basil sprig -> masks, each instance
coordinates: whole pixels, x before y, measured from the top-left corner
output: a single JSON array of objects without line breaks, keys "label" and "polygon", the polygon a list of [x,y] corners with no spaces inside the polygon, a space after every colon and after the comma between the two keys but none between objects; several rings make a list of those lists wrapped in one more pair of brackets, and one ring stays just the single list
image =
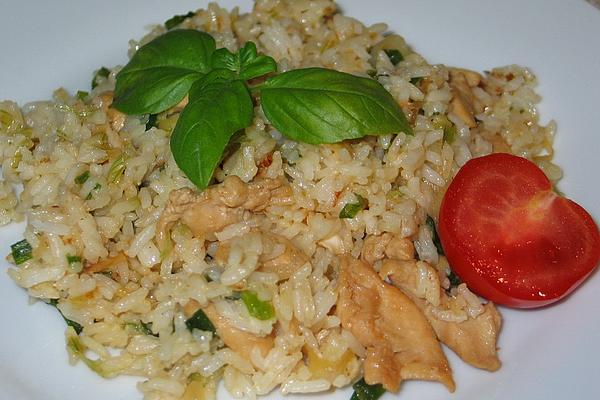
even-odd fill
[{"label": "basil sprig", "polygon": [[211,64],[211,57],[216,47],[214,39],[206,33],[194,30],[173,30],[162,35],[140,48],[125,67],[116,76],[114,107],[127,114],[154,114],[172,107],[181,101],[187,94],[194,83],[212,69]]},{"label": "basil sprig", "polygon": [[[116,76],[114,107],[127,114],[154,114],[167,110],[189,95],[189,102],[180,115],[171,137],[171,150],[177,164],[190,180],[202,189],[207,187],[231,137],[251,125],[254,113],[252,99],[247,81],[277,72],[277,63],[269,56],[258,54],[255,43],[248,42],[235,53],[223,48],[217,49],[213,38],[206,33],[194,30],[173,29],[141,47],[128,63]],[[283,135],[294,140],[314,144],[333,143],[365,136],[402,132],[412,135],[412,130],[401,109],[389,93],[377,81],[323,68],[308,68],[290,71],[269,77],[261,84],[252,88],[252,92],[260,95],[263,110],[269,122]]]}]

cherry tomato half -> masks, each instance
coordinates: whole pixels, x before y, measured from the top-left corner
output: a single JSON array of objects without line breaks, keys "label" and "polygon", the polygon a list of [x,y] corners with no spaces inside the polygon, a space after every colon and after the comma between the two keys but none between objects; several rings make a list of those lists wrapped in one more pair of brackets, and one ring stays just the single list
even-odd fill
[{"label": "cherry tomato half", "polygon": [[521,157],[502,153],[498,153],[470,160],[464,165],[450,184],[441,204],[438,230],[443,249],[454,272],[476,293],[496,303],[519,308],[532,308],[550,304],[566,296],[585,280],[598,265],[600,258],[600,233],[591,216],[578,204],[555,193],[549,180],[535,164]]}]

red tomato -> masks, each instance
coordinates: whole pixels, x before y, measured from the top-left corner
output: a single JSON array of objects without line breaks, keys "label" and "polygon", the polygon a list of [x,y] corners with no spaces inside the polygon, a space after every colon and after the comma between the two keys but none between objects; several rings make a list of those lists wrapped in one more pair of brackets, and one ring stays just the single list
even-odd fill
[{"label": "red tomato", "polygon": [[519,308],[533,308],[553,303],[566,296],[585,280],[597,266],[600,260],[600,233],[591,216],[578,204],[555,193],[549,180],[535,164],[523,158],[508,154],[498,153],[470,160],[459,171],[449,186],[441,205],[438,230],[443,249],[454,272],[476,293],[496,303]]}]

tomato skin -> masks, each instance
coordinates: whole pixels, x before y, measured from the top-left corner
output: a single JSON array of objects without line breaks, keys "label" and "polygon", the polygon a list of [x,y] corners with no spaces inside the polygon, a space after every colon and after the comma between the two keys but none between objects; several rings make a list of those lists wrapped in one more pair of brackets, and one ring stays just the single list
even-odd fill
[{"label": "tomato skin", "polygon": [[595,269],[600,261],[600,234],[597,226],[587,211],[574,202],[553,192],[551,183],[537,166],[524,158],[504,153],[497,153],[473,159],[463,166],[450,184],[441,204],[438,231],[443,248],[452,269],[474,292],[496,303],[518,308],[533,308],[553,303],[565,297],[583,282]]}]

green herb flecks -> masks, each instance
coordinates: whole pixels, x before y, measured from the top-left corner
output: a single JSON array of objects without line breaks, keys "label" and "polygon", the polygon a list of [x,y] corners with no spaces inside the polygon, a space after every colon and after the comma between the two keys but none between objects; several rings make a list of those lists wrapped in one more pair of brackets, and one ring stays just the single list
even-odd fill
[{"label": "green herb flecks", "polygon": [[353,218],[361,211],[365,209],[368,203],[365,198],[355,193],[356,199],[357,197],[357,202],[353,203],[346,203],[342,209],[339,214],[339,218],[344,219],[349,219]]},{"label": "green herb flecks", "polygon": [[54,307],[55,307],[62,317],[67,325],[73,328],[73,329],[76,333],[78,336],[83,330],[83,326],[77,322],[65,317],[61,310],[58,307],[58,300],[56,299],[51,299],[47,301],[47,305],[48,304]]},{"label": "green herb flecks", "polygon": [[402,61],[404,61],[404,58],[402,54],[399,50],[395,49],[385,49],[384,51],[393,65],[396,65]]},{"label": "green herb flecks", "polygon": [[148,121],[146,122],[145,129],[147,131],[151,129],[153,127],[157,127],[157,123],[158,115],[156,114],[150,114],[148,117]]},{"label": "green herb flecks", "polygon": [[369,385],[365,382],[364,378],[361,378],[359,381],[355,382],[352,386],[354,390],[351,400],[376,400],[380,398],[385,392],[385,390],[381,384]]},{"label": "green herb flecks", "polygon": [[444,115],[435,115],[432,120],[432,124],[435,129],[439,129],[443,130],[443,140],[448,143],[452,144],[456,135],[456,128],[454,124]]},{"label": "green herb flecks", "polygon": [[107,67],[102,67],[96,71],[93,77],[91,84],[92,89],[96,88],[100,82],[99,83],[99,78],[103,78],[105,79],[109,77],[110,71]]},{"label": "green herb flecks", "polygon": [[72,334],[67,334],[67,349],[70,354],[83,362],[92,370],[102,377],[107,378],[114,377],[119,373],[121,369],[111,368],[100,359],[94,360],[87,357],[86,354],[87,349],[83,344],[78,336]]},{"label": "green herb flecks", "polygon": [[107,181],[110,183],[117,183],[120,179],[126,168],[126,155],[122,154],[114,161],[109,169],[107,176]]},{"label": "green herb flecks", "polygon": [[152,324],[150,323],[145,323],[141,321],[136,321],[138,322],[126,322],[124,323],[124,327],[135,333],[146,335],[148,335],[158,337],[158,334],[154,334],[152,331]]},{"label": "green herb flecks", "polygon": [[79,185],[83,184],[84,183],[88,180],[90,176],[90,172],[88,171],[86,171],[74,178],[74,182]]},{"label": "green herb flecks", "polygon": [[194,329],[199,329],[199,330],[212,332],[214,336],[216,334],[216,330],[214,326],[210,320],[202,310],[203,309],[199,309],[188,319],[187,319],[185,323],[188,329],[191,331]]},{"label": "green herb flecks", "polygon": [[73,273],[78,273],[82,271],[83,269],[83,265],[81,257],[76,255],[70,255],[68,254],[66,255],[68,270]]},{"label": "green herb flecks", "polygon": [[247,308],[249,313],[251,316],[260,320],[267,320],[272,319],[275,315],[274,308],[270,301],[266,301],[260,300],[256,292],[249,290],[244,291],[240,292],[240,296]]},{"label": "green herb flecks", "polygon": [[86,91],[77,91],[76,96],[77,99],[84,101],[89,95],[90,94]]},{"label": "green herb flecks", "polygon": [[443,255],[444,255],[444,251],[438,235],[434,219],[427,215],[426,224],[429,228],[431,232],[431,234],[432,240],[437,250],[438,254]]},{"label": "green herb flecks", "polygon": [[448,277],[450,284],[451,287],[455,287],[461,284],[462,282],[462,281],[454,271],[450,270]]},{"label": "green herb flecks", "polygon": [[191,11],[186,14],[180,15],[175,15],[166,21],[165,21],[164,25],[167,30],[170,30],[182,23],[185,19],[189,18],[194,16],[196,14],[192,11]]},{"label": "green herb flecks", "polygon": [[96,183],[94,187],[93,187],[85,198],[85,200],[89,200],[92,199],[94,193],[101,189],[102,185],[100,183]]},{"label": "green herb flecks", "polygon": [[14,261],[17,266],[31,259],[32,257],[32,247],[26,239],[20,240],[22,241],[17,242],[10,246],[11,248],[11,253]]}]

